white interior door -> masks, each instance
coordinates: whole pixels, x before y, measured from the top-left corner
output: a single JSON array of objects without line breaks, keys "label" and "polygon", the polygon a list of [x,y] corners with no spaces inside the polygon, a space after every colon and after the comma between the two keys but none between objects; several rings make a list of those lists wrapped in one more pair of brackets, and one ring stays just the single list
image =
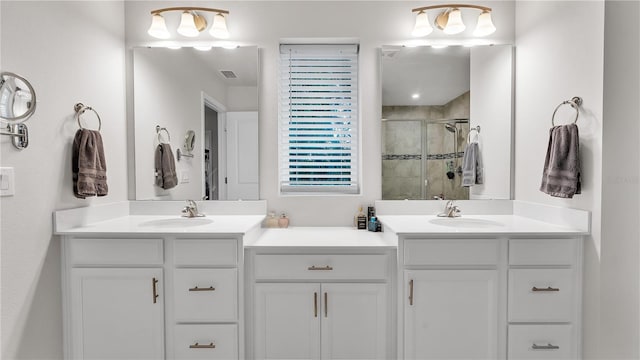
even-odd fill
[{"label": "white interior door", "polygon": [[389,359],[386,352],[388,337],[386,284],[322,284],[322,308],[321,314],[322,320],[321,351],[322,359]]},{"label": "white interior door", "polygon": [[255,284],[255,322],[254,337],[255,347],[254,351],[255,359],[283,359],[320,360],[320,319],[321,297],[319,284]]},{"label": "white interior door", "polygon": [[405,359],[497,359],[498,285],[498,270],[417,270],[405,272],[405,338]]},{"label": "white interior door", "polygon": [[[71,298],[73,353],[74,359],[129,359],[164,359],[164,309],[162,291],[162,269],[98,269],[76,268],[71,270]],[[158,281],[155,286],[158,297],[154,300],[154,279]]]},{"label": "white interior door", "polygon": [[234,200],[242,199],[246,200],[255,200],[259,199],[258,144],[258,112],[226,112],[227,144],[227,200]]}]

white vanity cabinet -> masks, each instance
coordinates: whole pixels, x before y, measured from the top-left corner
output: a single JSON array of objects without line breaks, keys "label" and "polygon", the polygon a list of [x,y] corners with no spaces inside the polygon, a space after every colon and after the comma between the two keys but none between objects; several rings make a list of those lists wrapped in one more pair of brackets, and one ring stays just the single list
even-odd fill
[{"label": "white vanity cabinet", "polygon": [[581,324],[582,243],[581,239],[540,239],[523,238],[509,240],[508,301],[508,359],[578,359],[580,352]]},{"label": "white vanity cabinet", "polygon": [[535,236],[524,238],[499,236],[492,238],[436,237],[411,235],[399,237],[399,279],[402,283],[399,311],[399,359],[579,359],[580,349],[582,239],[578,237],[554,238]]},{"label": "white vanity cabinet", "polygon": [[67,321],[67,357],[75,359],[159,359],[164,358],[164,326],[165,286],[163,274],[163,240],[158,238],[137,239],[81,238],[71,238],[66,240],[63,247],[65,262],[64,270],[67,291],[65,305]]},{"label": "white vanity cabinet", "polygon": [[249,250],[246,257],[252,285],[252,322],[247,328],[251,328],[252,359],[385,359],[393,358],[392,342],[394,334],[391,307],[391,272],[395,252],[383,250],[347,250],[333,251],[295,248],[286,250],[256,249]]},{"label": "white vanity cabinet", "polygon": [[102,238],[86,236],[64,236],[63,241],[63,267],[66,359],[244,359],[242,297],[242,237],[201,235],[188,236],[136,234],[136,236],[120,237],[115,235]]},{"label": "white vanity cabinet", "polygon": [[404,326],[404,359],[494,359],[498,357],[499,338],[498,333],[500,298],[500,242],[496,239],[408,239],[403,242]]}]

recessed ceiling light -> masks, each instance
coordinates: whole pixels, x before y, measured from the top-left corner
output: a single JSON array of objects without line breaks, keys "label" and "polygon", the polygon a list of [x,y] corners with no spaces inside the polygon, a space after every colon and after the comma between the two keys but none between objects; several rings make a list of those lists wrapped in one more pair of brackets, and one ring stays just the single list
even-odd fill
[{"label": "recessed ceiling light", "polygon": [[412,99],[416,99],[420,98],[420,94],[416,93],[411,95]]}]

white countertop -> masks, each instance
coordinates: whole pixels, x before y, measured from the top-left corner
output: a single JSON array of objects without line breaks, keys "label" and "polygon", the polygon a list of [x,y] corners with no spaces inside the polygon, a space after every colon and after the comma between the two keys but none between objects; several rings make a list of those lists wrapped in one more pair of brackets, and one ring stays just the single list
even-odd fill
[{"label": "white countertop", "polygon": [[360,230],[350,227],[292,227],[285,229],[264,229],[263,234],[252,243],[244,244],[247,248],[270,247],[354,247],[361,248],[365,247],[388,248],[393,248],[397,247],[397,239],[389,239],[379,232],[372,232],[365,230]]},{"label": "white countertop", "polygon": [[377,218],[382,222],[384,231],[390,231],[399,235],[414,234],[437,235],[453,235],[457,234],[466,235],[562,235],[568,236],[575,235],[585,235],[589,233],[582,230],[553,224],[515,215],[466,215],[456,218],[439,217],[432,215],[384,215]]},{"label": "white countertop", "polygon": [[93,235],[102,234],[203,234],[244,234],[255,227],[259,227],[264,217],[263,215],[209,215],[205,217],[187,218],[177,216],[155,215],[129,215],[84,225],[60,230],[56,234],[67,235],[89,234]]}]

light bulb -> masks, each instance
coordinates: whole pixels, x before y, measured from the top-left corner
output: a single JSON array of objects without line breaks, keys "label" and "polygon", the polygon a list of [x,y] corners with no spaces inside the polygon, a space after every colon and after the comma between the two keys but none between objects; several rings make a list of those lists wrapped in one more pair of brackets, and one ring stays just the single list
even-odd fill
[{"label": "light bulb", "polygon": [[477,25],[474,31],[473,35],[479,37],[488,35],[493,33],[496,31],[496,27],[493,24],[490,11],[485,10],[479,15]]},{"label": "light bulb", "polygon": [[416,37],[421,37],[430,34],[433,30],[429,22],[428,16],[426,12],[420,11],[416,17],[416,21],[414,29],[412,35]]},{"label": "light bulb", "polygon": [[211,36],[221,39],[225,39],[229,38],[229,33],[226,24],[226,20],[224,15],[218,12],[214,17],[212,25],[210,31]]},{"label": "light bulb", "polygon": [[461,11],[457,8],[455,8],[448,13],[448,19],[446,27],[443,30],[444,33],[452,35],[453,34],[457,34],[463,32],[466,28],[462,20]]},{"label": "light bulb", "polygon": [[184,11],[181,17],[181,21],[177,31],[180,34],[187,37],[195,37],[199,35],[199,32],[196,26],[195,22],[195,18],[192,13],[188,11]]},{"label": "light bulb", "polygon": [[166,27],[166,24],[163,16],[159,14],[154,14],[152,18],[152,23],[148,30],[148,34],[156,38],[163,39],[169,39],[170,35]]}]

